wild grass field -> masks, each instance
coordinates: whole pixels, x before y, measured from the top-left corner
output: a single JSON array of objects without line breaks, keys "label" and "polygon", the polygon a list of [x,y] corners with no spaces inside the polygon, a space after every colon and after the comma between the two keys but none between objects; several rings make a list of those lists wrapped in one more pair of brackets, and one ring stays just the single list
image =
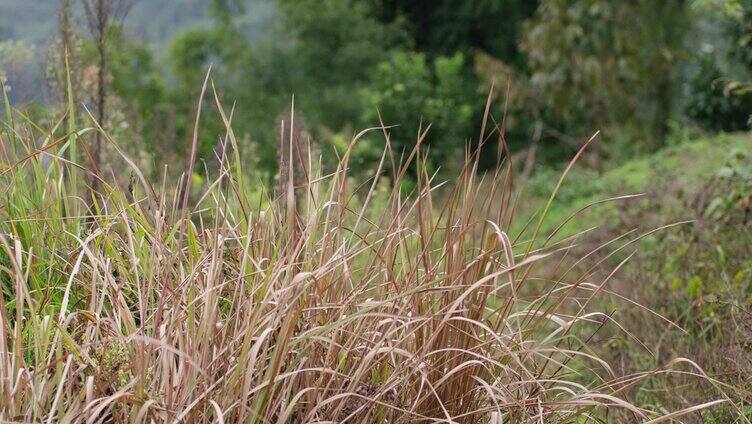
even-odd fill
[{"label": "wild grass field", "polygon": [[588,423],[751,423],[752,405],[752,1],[741,0],[0,0],[0,423],[362,423],[533,424]]},{"label": "wild grass field", "polygon": [[[745,305],[732,306],[750,292],[749,238],[724,248],[735,249],[717,269],[692,263],[719,254],[674,241],[676,237],[747,237],[746,215],[733,223],[713,219],[714,207],[736,208],[746,192],[723,204],[729,188],[722,182],[749,167],[749,136],[727,136],[720,144],[704,140],[674,147],[651,159],[632,162],[597,177],[604,186],[581,193],[576,181],[594,177],[576,163],[594,139],[584,144],[563,171],[517,184],[513,162],[502,154],[494,171],[477,173],[479,154],[470,150],[459,173],[448,181],[428,173],[420,143],[399,162],[390,149],[387,128],[371,128],[355,136],[333,172],[325,174],[310,149],[302,167],[290,166],[278,196],[255,197],[259,187],[247,178],[228,111],[213,97],[226,126],[210,179],[148,180],[134,161],[123,155],[130,177],[97,175],[78,162],[86,151],[76,144],[83,137],[99,131],[108,146],[121,153],[118,143],[93,121],[67,110],[64,129],[40,127],[7,105],[2,137],[4,152],[1,253],[0,422],[453,422],[457,423],[739,421],[750,419]],[[350,176],[349,154],[362,136],[381,135],[385,147],[373,178],[359,181]],[[703,198],[699,217],[671,190],[687,190]],[[483,141],[504,144],[500,128],[490,125],[479,130]],[[302,140],[289,130],[288,165]],[[702,223],[719,231],[686,230]],[[715,348],[720,345],[737,352],[733,358]],[[730,162],[719,168],[717,162],[731,151]],[[719,319],[733,321],[734,327],[712,324]],[[414,177],[409,190],[400,181]]]}]

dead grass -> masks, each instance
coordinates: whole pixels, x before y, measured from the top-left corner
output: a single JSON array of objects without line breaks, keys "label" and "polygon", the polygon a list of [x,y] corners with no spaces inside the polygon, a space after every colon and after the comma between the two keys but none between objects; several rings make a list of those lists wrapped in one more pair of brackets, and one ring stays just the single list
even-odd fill
[{"label": "dead grass", "polygon": [[[324,175],[311,157],[301,200],[288,191],[286,209],[253,204],[230,124],[232,113],[222,113],[228,129],[217,157],[219,174],[189,203],[190,182],[163,183],[153,189],[133,164],[134,185],[125,191],[104,179],[96,204],[87,206],[71,176],[84,168],[64,160],[59,149],[99,129],[77,130],[78,136],[55,139],[56,130],[9,123],[2,142],[13,140],[29,155],[3,172],[2,285],[0,308],[0,422],[245,422],[456,423],[599,422],[619,411],[633,421],[665,422],[694,410],[728,402],[720,382],[705,403],[674,412],[648,409],[629,401],[629,388],[658,374],[681,373],[710,381],[691,361],[676,358],[658,369],[621,376],[588,348],[592,336],[604,326],[619,326],[609,314],[592,308],[621,264],[601,280],[591,268],[565,267],[575,239],[539,235],[539,220],[515,238],[506,233],[513,220],[512,167],[502,160],[496,172],[483,176],[476,174],[477,157],[471,154],[454,180],[444,185],[426,173],[419,146],[397,167],[384,128],[359,133],[383,132],[388,145],[374,180],[358,185],[349,176],[348,153],[333,172]],[[402,194],[399,182],[416,169],[417,190]],[[382,196],[377,192],[385,173],[393,182]],[[485,138],[504,143],[498,132],[482,130]],[[31,143],[42,134],[43,146]]]}]

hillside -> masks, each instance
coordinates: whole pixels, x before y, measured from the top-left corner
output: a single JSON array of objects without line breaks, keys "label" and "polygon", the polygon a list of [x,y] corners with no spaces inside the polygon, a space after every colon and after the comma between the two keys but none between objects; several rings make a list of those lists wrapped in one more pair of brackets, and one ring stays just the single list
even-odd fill
[{"label": "hillside", "polygon": [[[124,23],[131,36],[152,43],[163,43],[168,41],[182,29],[198,26],[206,26],[210,24],[209,6],[210,0],[127,0],[123,2],[126,12]],[[57,0],[5,0],[0,3],[0,40],[14,39],[23,41],[36,45],[42,45],[48,42],[55,30],[58,4]],[[245,12],[236,17],[247,36],[252,39],[257,37],[267,29],[267,24],[274,12],[274,6],[270,0],[254,0],[244,2]],[[82,11],[78,10],[81,27],[84,31]]]},{"label": "hillside", "polygon": [[[748,309],[752,301],[752,233],[750,206],[752,195],[752,137],[748,134],[722,134],[685,142],[652,155],[635,159],[601,173],[575,166],[553,204],[543,226],[542,234],[548,234],[573,213],[600,200],[623,195],[643,193],[641,197],[594,205],[576,216],[560,233],[569,235],[588,230],[578,241],[575,256],[587,254],[591,257],[581,265],[604,277],[620,262],[623,255],[635,252],[633,256],[602,290],[614,295],[600,304],[624,325],[625,332],[607,332],[594,341],[594,352],[619,365],[619,372],[628,373],[665,364],[676,354],[691,358],[709,375],[734,387],[726,395],[749,400],[751,387],[748,377],[752,371],[752,331]],[[635,387],[633,401],[643,405],[653,405],[669,410],[690,405],[703,399],[703,394],[713,389],[711,384],[698,385],[688,378],[666,376]],[[551,169],[534,176],[528,186],[531,196],[522,201],[525,210],[536,210],[545,204],[559,174]],[[733,412],[721,409],[699,413],[696,422],[720,423],[733,421]]]},{"label": "hillside", "polygon": [[[714,136],[691,140],[665,149],[653,155],[639,157],[602,172],[595,171],[583,165],[576,165],[566,179],[548,213],[543,230],[552,230],[568,216],[587,205],[612,197],[634,194],[645,194],[641,198],[624,200],[590,207],[570,223],[563,232],[568,234],[598,225],[605,225],[612,230],[617,230],[629,223],[635,224],[629,212],[643,211],[640,225],[658,225],[700,218],[703,212],[687,208],[685,203],[694,201],[721,170],[726,167],[728,161],[752,162],[752,137],[748,134],[720,134]],[[538,173],[527,183],[525,209],[536,210],[542,207],[553,189],[560,174],[561,169],[545,169]],[[645,210],[652,211],[651,220],[645,220]],[[741,159],[735,159],[735,155],[741,155]]]},{"label": "hillside", "polygon": [[[207,10],[208,0],[152,0],[131,2],[131,6],[127,16],[127,26],[134,34],[148,41],[157,42],[165,41],[178,30],[189,26],[200,25],[208,21]],[[17,39],[38,45],[46,43],[54,32],[56,23],[58,0],[38,0],[33,1],[19,0],[4,0],[0,5],[0,39]]]}]

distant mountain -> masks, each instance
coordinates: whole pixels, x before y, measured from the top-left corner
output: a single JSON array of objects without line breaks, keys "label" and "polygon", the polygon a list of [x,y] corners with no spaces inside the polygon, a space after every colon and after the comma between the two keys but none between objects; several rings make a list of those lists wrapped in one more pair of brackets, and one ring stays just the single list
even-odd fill
[{"label": "distant mountain", "polygon": [[[130,7],[125,22],[128,32],[147,42],[160,43],[168,40],[178,31],[190,27],[209,25],[210,21],[207,11],[210,0],[128,0]],[[58,0],[0,0],[0,40],[16,39],[37,45],[46,43],[54,33],[57,20]],[[239,18],[239,22],[244,28],[244,32],[251,38],[258,36],[266,27],[274,12],[272,0],[248,0],[246,4],[246,14]],[[76,3],[79,24],[82,34],[86,32],[80,1]]]},{"label": "distant mountain", "polygon": [[144,40],[157,43],[169,40],[175,33],[188,27],[207,25],[210,24],[207,9],[210,0],[134,0],[125,21],[126,26],[131,33]]},{"label": "distant mountain", "polygon": [[[17,103],[44,99],[46,95],[44,82],[39,65],[43,64],[46,46],[54,38],[58,17],[59,0],[0,0],[0,77],[6,77],[12,87],[11,100]],[[168,50],[166,45],[173,36],[184,29],[211,25],[208,7],[211,0],[125,0],[128,7],[124,22],[127,32],[133,37],[153,45],[156,58],[163,66]],[[250,40],[256,40],[271,28],[275,9],[273,0],[245,0],[245,14],[236,17],[236,24]],[[79,34],[84,37],[89,35],[81,0],[76,0],[74,12]]]},{"label": "distant mountain", "polygon": [[35,44],[44,42],[52,32],[56,18],[56,0],[2,0],[0,3],[0,40],[14,39],[21,40]]}]

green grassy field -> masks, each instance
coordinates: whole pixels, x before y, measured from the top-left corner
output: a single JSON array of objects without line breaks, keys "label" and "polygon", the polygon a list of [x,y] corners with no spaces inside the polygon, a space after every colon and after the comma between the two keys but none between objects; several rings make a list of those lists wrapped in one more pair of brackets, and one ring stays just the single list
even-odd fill
[{"label": "green grassy field", "polygon": [[[720,134],[715,136],[686,141],[676,146],[666,148],[653,155],[648,155],[631,160],[600,172],[582,167],[573,169],[566,182],[560,190],[544,224],[544,230],[552,230],[573,213],[595,202],[621,195],[644,194],[644,199],[631,199],[590,207],[565,227],[568,233],[586,230],[593,225],[606,225],[614,230],[623,225],[620,218],[631,209],[641,211],[658,209],[656,218],[644,223],[654,225],[667,224],[696,218],[695,211],[686,209],[684,204],[688,197],[698,194],[737,153],[744,156],[743,160],[748,164],[752,157],[752,138],[747,134]],[[544,205],[561,171],[550,169],[537,173],[529,180],[524,189],[526,195],[522,206],[526,209],[536,211]],[[524,224],[524,219],[518,222]]]}]

